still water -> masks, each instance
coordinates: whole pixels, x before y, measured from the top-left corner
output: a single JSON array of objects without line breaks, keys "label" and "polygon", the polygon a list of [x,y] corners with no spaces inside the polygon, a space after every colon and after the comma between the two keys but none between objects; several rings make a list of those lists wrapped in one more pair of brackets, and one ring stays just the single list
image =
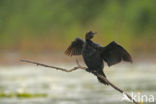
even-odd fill
[{"label": "still water", "polygon": [[[29,64],[24,65],[16,66],[10,66],[0,67],[0,104],[133,104],[126,101],[121,101],[123,95],[109,86],[104,86],[98,82],[95,76],[82,70],[77,70],[71,73],[67,73],[39,66]],[[156,98],[156,65],[151,63],[145,62],[135,64],[130,64],[124,63],[110,67],[106,66],[104,70],[108,78],[111,82],[131,95],[133,93],[143,95],[147,95],[147,98],[154,96],[154,101]],[[70,68],[75,65],[65,64],[58,64],[54,66],[59,66],[67,68]],[[149,103],[145,102],[143,104],[156,104],[156,102]],[[149,99],[145,99],[143,101],[147,100]]]}]

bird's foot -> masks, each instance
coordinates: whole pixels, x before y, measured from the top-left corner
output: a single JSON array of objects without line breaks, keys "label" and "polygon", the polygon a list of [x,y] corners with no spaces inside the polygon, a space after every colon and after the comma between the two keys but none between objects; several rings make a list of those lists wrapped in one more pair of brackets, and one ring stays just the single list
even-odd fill
[{"label": "bird's foot", "polygon": [[91,70],[88,68],[86,68],[86,71],[90,73],[91,73]]},{"label": "bird's foot", "polygon": [[96,77],[98,74],[99,73],[95,70],[93,70],[92,72]]}]

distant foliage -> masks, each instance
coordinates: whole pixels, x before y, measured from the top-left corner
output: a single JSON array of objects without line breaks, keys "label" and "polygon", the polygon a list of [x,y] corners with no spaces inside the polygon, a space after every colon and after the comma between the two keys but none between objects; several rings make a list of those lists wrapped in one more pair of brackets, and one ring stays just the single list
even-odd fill
[{"label": "distant foliage", "polygon": [[[83,36],[87,30],[91,30],[96,31],[101,35],[96,39],[101,42],[103,41],[108,42],[112,40],[116,40],[123,43],[128,42],[124,45],[128,47],[133,43],[135,38],[139,36],[140,38],[149,37],[153,37],[156,33],[156,0],[0,0],[0,47],[4,49],[15,48],[22,48],[24,49],[28,47],[34,47],[37,45],[41,48],[46,46],[51,48],[64,47],[55,39],[59,39],[63,41],[69,40],[71,41],[74,37],[79,36]],[[45,43],[42,47],[38,41],[45,41]],[[58,45],[49,45],[49,43],[53,44],[54,43]],[[34,46],[30,44],[35,44]],[[35,41],[34,40],[39,40]]]}]

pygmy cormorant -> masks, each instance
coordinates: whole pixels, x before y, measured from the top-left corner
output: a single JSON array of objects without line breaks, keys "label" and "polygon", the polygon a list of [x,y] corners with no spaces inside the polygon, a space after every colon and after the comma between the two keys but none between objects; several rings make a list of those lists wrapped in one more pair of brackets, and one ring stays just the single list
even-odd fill
[{"label": "pygmy cormorant", "polygon": [[[106,77],[103,71],[104,66],[104,62],[102,61],[105,61],[108,65],[109,66],[116,64],[123,60],[123,61],[132,62],[132,59],[129,53],[121,46],[114,41],[110,43],[106,46],[105,47],[101,46],[100,45],[95,43],[91,40],[94,36],[96,32],[95,32],[90,31],[85,34],[85,41],[80,38],[77,38],[73,41],[72,42],[65,52],[65,54],[70,56],[75,55],[82,55],[85,63],[87,66],[87,71],[93,73],[95,75],[100,74]],[[98,77],[97,77],[99,81],[100,82],[106,85],[109,85],[105,81]]]}]

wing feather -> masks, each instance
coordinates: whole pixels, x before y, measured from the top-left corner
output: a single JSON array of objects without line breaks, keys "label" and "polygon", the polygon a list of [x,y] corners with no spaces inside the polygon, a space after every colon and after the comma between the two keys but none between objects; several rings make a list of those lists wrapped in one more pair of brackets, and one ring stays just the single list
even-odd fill
[{"label": "wing feather", "polygon": [[123,61],[132,62],[132,59],[129,53],[121,46],[115,42],[114,41],[112,42],[105,47],[103,47],[102,58],[105,59],[103,60],[107,62],[108,66],[110,66],[118,63],[122,61],[123,59]]},{"label": "wing feather", "polygon": [[66,49],[65,54],[69,56],[76,55],[81,55],[82,49],[85,42],[83,42],[85,41],[79,38],[77,38],[73,41],[72,42],[68,48]]}]

